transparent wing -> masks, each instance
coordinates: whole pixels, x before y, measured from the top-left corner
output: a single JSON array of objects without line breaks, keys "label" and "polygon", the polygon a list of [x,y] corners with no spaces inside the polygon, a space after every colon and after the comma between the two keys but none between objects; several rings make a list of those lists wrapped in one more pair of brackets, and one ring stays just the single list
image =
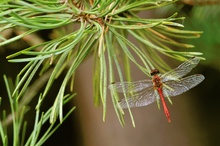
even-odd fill
[{"label": "transparent wing", "polygon": [[123,92],[127,93],[132,92],[137,92],[149,87],[153,86],[152,81],[150,80],[140,80],[142,81],[128,82],[116,82],[112,84],[109,85],[109,89],[115,92]]},{"label": "transparent wing", "polygon": [[[149,87],[151,88],[148,88],[144,90],[143,91],[128,95],[127,100],[127,102],[126,102],[125,98],[120,101],[119,104],[120,104],[122,108],[128,108],[128,105],[129,105],[130,108],[137,107],[145,106],[150,104],[156,101],[157,99],[157,94],[154,92],[156,92],[153,87]],[[128,102],[128,104],[127,103]]]},{"label": "transparent wing", "polygon": [[178,79],[182,77],[188,73],[199,63],[200,59],[196,57],[195,57],[193,58],[192,58],[186,61],[180,65],[176,68],[162,75],[161,78],[162,82],[164,82],[170,80],[174,80]]},{"label": "transparent wing", "polygon": [[[162,86],[164,87],[163,88],[163,92],[165,97],[170,96],[176,96],[181,94],[185,92],[194,87],[203,81],[205,77],[203,75],[199,74],[194,74],[196,75],[192,75],[188,77],[180,79],[181,80],[171,80],[164,83],[166,86]],[[167,86],[170,88],[166,88],[166,87]]]}]

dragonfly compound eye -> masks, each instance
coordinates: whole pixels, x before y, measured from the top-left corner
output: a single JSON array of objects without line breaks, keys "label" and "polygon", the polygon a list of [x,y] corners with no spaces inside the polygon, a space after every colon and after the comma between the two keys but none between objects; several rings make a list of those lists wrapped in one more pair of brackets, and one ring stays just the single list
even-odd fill
[{"label": "dragonfly compound eye", "polygon": [[150,74],[151,74],[151,76],[161,73],[156,69],[155,69],[153,70],[152,70]]}]

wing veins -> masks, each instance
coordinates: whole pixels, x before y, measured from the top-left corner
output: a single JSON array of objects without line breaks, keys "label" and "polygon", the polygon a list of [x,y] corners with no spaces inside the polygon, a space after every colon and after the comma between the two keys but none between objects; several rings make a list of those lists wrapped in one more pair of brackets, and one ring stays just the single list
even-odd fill
[{"label": "wing veins", "polygon": [[135,107],[139,107],[148,105],[156,101],[156,97],[155,92],[153,87],[150,88],[144,89],[143,91],[128,95],[127,100],[127,102],[125,98],[123,98],[120,102],[119,100],[119,104],[120,104],[122,108],[128,108],[128,106],[131,108]]},{"label": "wing veins", "polygon": [[120,93],[124,92],[126,93],[133,92],[137,92],[149,87],[153,86],[152,81],[150,80],[139,80],[141,81],[129,82],[116,82],[110,85],[109,84],[109,89],[115,92],[122,92]]},{"label": "wing veins", "polygon": [[169,80],[173,80],[178,79],[189,73],[194,67],[196,67],[200,60],[199,58],[195,57],[193,58],[188,60],[179,65],[178,67],[166,73],[161,76],[161,80],[164,82]]},{"label": "wing veins", "polygon": [[169,89],[165,87],[163,87],[163,92],[165,92],[164,96],[165,95],[172,96],[176,96],[181,94],[185,92],[194,87],[200,83],[204,80],[204,76],[200,74],[194,74],[196,75],[187,76],[189,77],[182,78],[179,80],[171,80],[163,83],[165,84],[172,89]]}]

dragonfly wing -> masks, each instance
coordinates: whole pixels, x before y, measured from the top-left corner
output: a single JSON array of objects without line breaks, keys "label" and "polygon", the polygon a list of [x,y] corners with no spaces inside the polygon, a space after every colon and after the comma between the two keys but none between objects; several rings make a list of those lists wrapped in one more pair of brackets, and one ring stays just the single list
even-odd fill
[{"label": "dragonfly wing", "polygon": [[137,92],[149,87],[153,86],[152,81],[150,80],[140,80],[142,81],[128,82],[116,82],[109,85],[109,89],[115,92],[123,92],[127,93],[132,92]]},{"label": "dragonfly wing", "polygon": [[[166,86],[163,86],[163,90],[164,96],[176,96],[181,94],[185,92],[194,87],[203,81],[205,77],[203,75],[199,74],[194,74],[196,75],[192,75],[188,77],[187,77],[177,80],[171,80],[164,83]],[[167,86],[169,87],[167,89],[166,85]]]},{"label": "dragonfly wing", "polygon": [[136,92],[138,93],[128,95],[127,100],[127,102],[125,98],[120,101],[119,104],[120,104],[122,108],[128,108],[128,106],[131,108],[135,107],[139,107],[148,105],[156,101],[157,97],[155,93],[155,91],[153,87],[149,87],[151,88],[148,88],[140,92]]},{"label": "dragonfly wing", "polygon": [[193,57],[195,58],[192,58],[186,61],[180,65],[176,68],[162,75],[161,78],[162,82],[164,82],[170,80],[174,80],[178,79],[182,77],[188,73],[199,63],[200,59],[197,57]]}]

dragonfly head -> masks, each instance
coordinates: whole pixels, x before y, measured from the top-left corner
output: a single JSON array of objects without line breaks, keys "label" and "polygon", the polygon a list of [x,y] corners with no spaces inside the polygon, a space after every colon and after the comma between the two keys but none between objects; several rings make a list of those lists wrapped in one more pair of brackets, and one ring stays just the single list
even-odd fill
[{"label": "dragonfly head", "polygon": [[157,69],[153,69],[150,74],[152,75],[150,76],[152,76],[156,75],[160,73]]}]

